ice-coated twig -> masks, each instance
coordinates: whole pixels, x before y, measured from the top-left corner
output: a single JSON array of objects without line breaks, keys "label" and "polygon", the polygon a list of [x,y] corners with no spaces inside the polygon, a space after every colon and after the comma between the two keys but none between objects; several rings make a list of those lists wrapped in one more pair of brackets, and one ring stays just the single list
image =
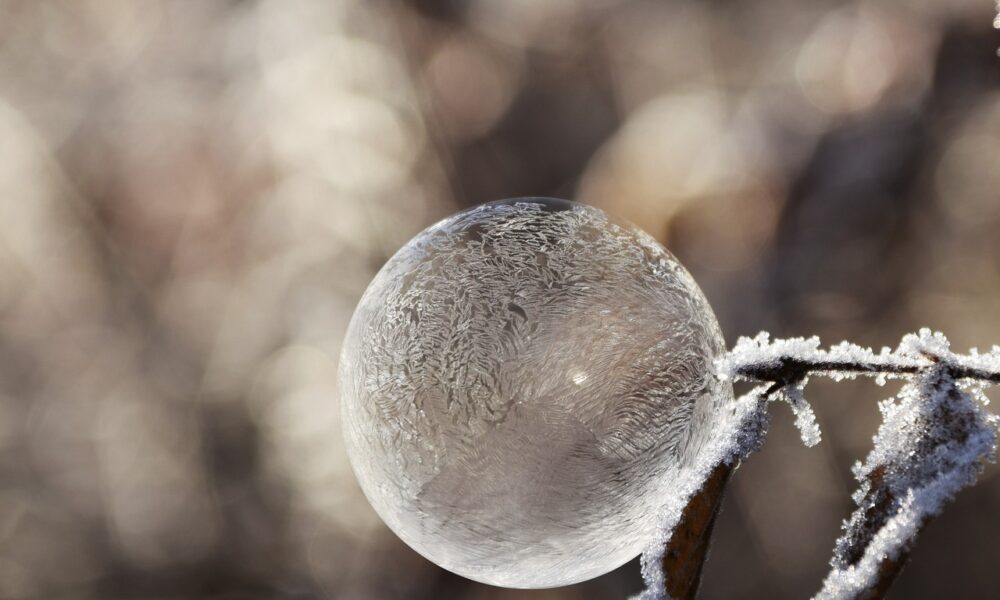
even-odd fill
[{"label": "ice-coated twig", "polygon": [[984,463],[994,458],[997,441],[997,417],[983,410],[986,402],[980,390],[965,391],[960,388],[944,364],[934,366],[904,387],[895,401],[889,400],[880,404],[884,421],[874,439],[874,446],[866,461],[855,465],[854,474],[861,485],[853,497],[858,507],[843,526],[843,533],[836,544],[830,572],[816,598],[825,600],[882,597],[902,567],[919,531],[960,490],[975,483]]},{"label": "ice-coated twig", "polygon": [[716,366],[721,377],[762,384],[736,402],[732,417],[716,434],[700,462],[681,478],[681,491],[663,511],[660,538],[641,558],[647,588],[639,599],[669,598],[688,599],[695,597],[711,530],[732,466],[760,447],[767,431],[767,405],[774,399],[784,399],[792,408],[804,442],[812,446],[820,441],[820,430],[802,392],[810,376],[826,376],[838,380],[869,376],[881,385],[888,379],[904,379],[908,382],[897,399],[881,403],[884,422],[874,440],[874,448],[864,463],[857,463],[854,470],[861,487],[853,497],[859,507],[844,524],[844,533],[837,542],[831,570],[816,598],[882,598],[897,575],[919,530],[960,490],[974,483],[985,461],[992,460],[996,452],[998,418],[983,409],[987,401],[981,387],[1000,383],[1000,346],[982,354],[974,349],[965,355],[953,353],[945,336],[923,328],[919,333],[905,336],[895,351],[885,347],[878,352],[845,342],[823,350],[817,337],[773,340],[764,332],[753,338],[742,338]]},{"label": "ice-coated twig", "polygon": [[831,570],[816,598],[824,599],[882,598],[906,560],[910,548],[919,530],[960,490],[974,483],[985,461],[991,460],[996,453],[997,418],[983,410],[988,401],[981,391],[983,385],[1000,383],[1000,346],[984,354],[974,349],[964,356],[953,352],[945,335],[924,329],[904,337],[896,349],[883,348],[878,352],[845,342],[823,350],[817,337],[771,341],[765,332],[754,338],[741,338],[731,352],[717,364],[722,377],[769,384],[764,397],[779,395],[789,402],[796,414],[796,423],[807,446],[819,441],[819,429],[802,392],[810,376],[826,376],[838,380],[868,375],[882,385],[889,378],[909,380],[896,401],[882,402],[883,424],[874,439],[874,448],[864,463],[858,463],[853,471],[861,486],[853,498],[859,507],[844,524],[844,533],[837,542]]},{"label": "ice-coated twig", "polygon": [[937,364],[945,364],[949,373],[955,380],[972,380],[994,384],[1000,383],[1000,346],[994,346],[990,352],[981,354],[975,349],[965,356],[951,352],[947,339],[941,334],[924,328],[917,334],[906,334],[896,350],[884,347],[877,354],[871,349],[844,342],[825,350],[820,348],[820,340],[816,337],[770,341],[769,334],[763,332],[754,338],[741,337],[733,350],[717,363],[720,373],[735,380],[772,383],[769,393],[803,381],[810,375],[822,375],[838,380],[853,378],[862,375],[876,377],[881,383],[890,378],[901,379],[917,375]]},{"label": "ice-coated twig", "polygon": [[660,530],[654,541],[642,554],[641,565],[646,589],[632,600],[659,600],[669,598],[685,599],[693,598],[697,591],[711,531],[731,470],[746,456],[759,449],[767,430],[768,420],[764,395],[766,388],[762,386],[734,401],[730,418],[722,420],[722,426],[713,431],[696,463],[682,470],[676,479],[677,492],[671,495],[659,516]]}]

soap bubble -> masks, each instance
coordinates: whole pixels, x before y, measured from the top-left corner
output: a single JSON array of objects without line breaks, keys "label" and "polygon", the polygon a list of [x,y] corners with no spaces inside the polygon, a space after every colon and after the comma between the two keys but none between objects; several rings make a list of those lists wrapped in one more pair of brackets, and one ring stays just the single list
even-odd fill
[{"label": "soap bubble", "polygon": [[712,363],[725,347],[713,312],[690,275],[652,237],[593,208],[561,200],[527,198],[483,205],[450,217],[417,235],[385,265],[363,296],[348,330],[341,362],[342,406],[346,441],[354,471],[373,508],[399,537],[434,563],[466,577],[498,586],[528,588],[568,585],[604,574],[636,556],[656,536],[658,511],[685,465],[691,465],[732,397],[732,387],[716,378]]}]

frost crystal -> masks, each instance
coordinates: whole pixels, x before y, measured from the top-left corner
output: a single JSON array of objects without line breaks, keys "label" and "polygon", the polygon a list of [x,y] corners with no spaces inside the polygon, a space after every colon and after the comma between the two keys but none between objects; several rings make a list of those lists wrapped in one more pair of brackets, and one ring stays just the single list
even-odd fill
[{"label": "frost crystal", "polygon": [[788,386],[782,390],[784,397],[791,407],[795,416],[795,425],[799,429],[801,438],[804,444],[809,447],[817,446],[821,440],[821,432],[815,418],[815,414],[811,406],[804,398],[804,386],[808,380],[803,380],[802,382]]}]

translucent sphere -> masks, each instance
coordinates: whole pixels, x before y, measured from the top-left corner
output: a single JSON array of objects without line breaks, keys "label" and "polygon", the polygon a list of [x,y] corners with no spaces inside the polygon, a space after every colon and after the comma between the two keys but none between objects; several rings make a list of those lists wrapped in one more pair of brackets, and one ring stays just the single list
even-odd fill
[{"label": "translucent sphere", "polygon": [[566,201],[528,198],[483,205],[445,219],[416,236],[385,265],[363,296],[350,325],[341,360],[342,412],[349,455],[359,482],[375,510],[399,537],[434,563],[466,577],[498,586],[528,588],[566,585],[605,574],[639,554],[657,532],[657,514],[682,468],[693,460],[732,396],[731,386],[716,379],[712,363],[725,347],[716,319],[694,280],[660,244],[629,224],[613,220],[597,209]]}]

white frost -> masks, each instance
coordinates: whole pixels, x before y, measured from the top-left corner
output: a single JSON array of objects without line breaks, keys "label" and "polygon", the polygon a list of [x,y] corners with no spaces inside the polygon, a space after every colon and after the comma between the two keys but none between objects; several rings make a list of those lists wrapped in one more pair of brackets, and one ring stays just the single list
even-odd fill
[{"label": "white frost", "polygon": [[700,489],[718,464],[734,464],[758,449],[763,440],[767,426],[766,402],[763,396],[768,386],[761,386],[734,401],[731,413],[712,430],[710,439],[699,454],[697,462],[682,470],[676,481],[677,493],[669,497],[659,516],[660,530],[653,542],[641,555],[641,570],[647,588],[631,600],[666,600],[668,596],[666,592],[664,574],[661,566],[664,552],[688,502]]},{"label": "white frost", "polygon": [[811,406],[804,398],[804,389],[807,379],[799,383],[782,388],[783,396],[790,405],[795,416],[795,425],[799,430],[802,441],[808,447],[813,447],[819,444],[821,440],[821,431],[816,421],[815,414]]},{"label": "white frost", "polygon": [[[1000,366],[1000,345],[982,353],[974,349],[966,356],[953,353],[944,335],[924,329],[904,337],[895,351],[885,347],[878,351],[844,342],[823,350],[817,337],[771,340],[767,332],[739,339],[733,350],[716,363],[720,378],[764,383],[735,402],[731,416],[721,420],[699,462],[683,472],[677,492],[660,515],[661,530],[654,544],[642,555],[642,571],[647,587],[638,600],[659,600],[667,597],[661,565],[664,551],[689,499],[696,494],[717,465],[741,460],[761,446],[767,429],[767,404],[780,397],[791,405],[804,443],[809,447],[820,442],[820,429],[802,391],[810,376],[822,375],[839,380],[865,375],[882,385],[889,379],[908,380],[897,399],[880,403],[883,420],[867,460],[855,464],[854,473],[861,485],[853,497],[859,508],[844,524],[844,534],[838,539],[831,570],[816,598],[826,600],[854,597],[877,582],[881,561],[895,558],[907,550],[924,523],[939,512],[958,491],[975,483],[984,462],[995,458],[1000,419],[984,410],[988,400],[981,390],[986,380],[996,384]],[[873,526],[868,513],[880,500],[889,503],[888,511],[880,503]]]},{"label": "white frost", "polygon": [[[929,370],[919,379],[906,385],[895,402],[887,401],[880,404],[884,421],[874,439],[874,446],[866,461],[855,465],[854,473],[861,486],[853,497],[859,508],[844,524],[844,535],[838,540],[831,570],[815,598],[825,600],[853,598],[876,583],[882,561],[896,558],[911,545],[922,525],[930,518],[940,513],[944,506],[960,490],[975,483],[984,462],[994,458],[997,441],[997,417],[984,411],[982,392],[961,390],[948,374],[946,363]],[[892,502],[887,512],[891,515],[875,532],[867,531],[865,521],[866,511],[876,499]],[[850,562],[845,555],[853,540],[867,535],[872,537],[859,560]],[[947,344],[933,348],[938,356],[947,355]],[[880,479],[877,490],[872,479]],[[919,345],[921,340],[909,339]]]},{"label": "white frost", "polygon": [[[741,337],[732,351],[717,362],[717,369],[721,377],[737,380],[750,380],[741,374],[749,367],[761,366],[778,367],[785,358],[793,357],[803,361],[817,362],[843,356],[857,348],[856,358],[872,359],[877,356],[870,351],[843,343],[830,351],[820,350],[820,339],[814,336],[810,338],[795,338],[771,341],[768,333],[762,332],[754,338]],[[780,395],[775,397],[785,400],[791,408],[795,417],[795,425],[799,430],[802,441],[808,447],[813,447],[821,441],[821,432],[812,408],[802,393],[809,378],[805,376],[802,380],[780,388]]]}]

